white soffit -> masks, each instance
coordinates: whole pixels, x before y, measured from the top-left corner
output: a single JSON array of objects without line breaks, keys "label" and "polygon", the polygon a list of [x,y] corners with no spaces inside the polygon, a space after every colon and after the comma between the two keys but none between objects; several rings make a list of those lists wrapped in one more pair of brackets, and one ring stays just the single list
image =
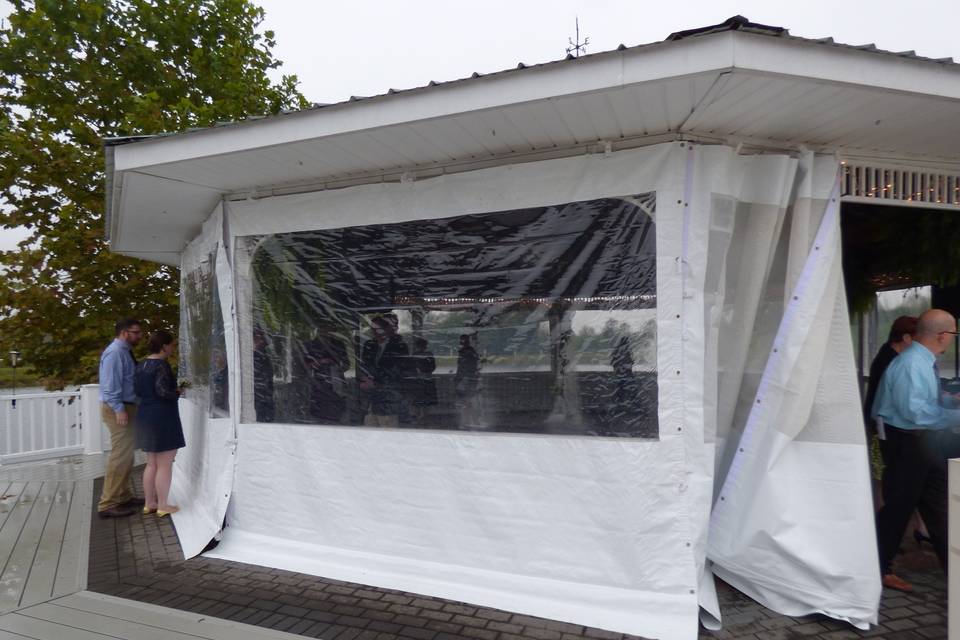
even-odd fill
[{"label": "white soffit", "polygon": [[[116,187],[122,178],[123,195],[113,212],[115,230],[123,219],[119,234],[110,233],[113,250],[129,253],[142,250],[122,228],[133,224],[162,251],[179,251],[222,195],[265,191],[489,161],[508,162],[604,142],[627,145],[658,137],[684,135],[728,142],[912,158],[931,163],[960,164],[960,66],[803,40],[732,31],[645,46],[358,101],[113,147]],[[162,210],[174,222],[160,225]]]},{"label": "white soffit", "polygon": [[221,199],[221,193],[214,189],[133,172],[125,172],[118,178],[123,181],[119,186],[119,207],[115,207],[111,220],[111,248],[118,253],[149,260],[179,266],[181,251],[187,242],[199,233],[203,222]]}]

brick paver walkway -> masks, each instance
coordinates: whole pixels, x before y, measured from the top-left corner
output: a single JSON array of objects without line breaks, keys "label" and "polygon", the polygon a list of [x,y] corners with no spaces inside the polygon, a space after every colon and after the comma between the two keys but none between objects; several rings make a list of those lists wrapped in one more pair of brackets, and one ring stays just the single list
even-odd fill
[{"label": "brick paver walkway", "polygon": [[[126,519],[92,519],[89,588],[93,591],[328,640],[632,640],[631,636],[430,597],[220,560],[199,558],[183,561],[171,519],[136,515]],[[700,638],[720,640],[782,640],[804,638],[811,640],[841,640],[864,637],[889,640],[919,640],[946,637],[946,584],[941,572],[933,567],[928,553],[910,553],[907,564],[913,568],[901,571],[917,588],[913,594],[885,591],[882,603],[881,625],[863,633],[847,625],[821,616],[791,618],[768,611],[735,590],[721,586],[720,596],[724,614],[724,630],[714,633],[703,631]],[[99,496],[99,481],[93,490]]]}]

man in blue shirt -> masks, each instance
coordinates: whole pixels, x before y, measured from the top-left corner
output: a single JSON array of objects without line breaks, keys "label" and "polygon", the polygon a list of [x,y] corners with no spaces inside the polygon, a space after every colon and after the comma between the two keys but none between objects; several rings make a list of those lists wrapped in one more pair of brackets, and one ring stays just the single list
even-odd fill
[{"label": "man in blue shirt", "polygon": [[112,448],[107,462],[102,492],[98,507],[99,517],[120,517],[133,515],[143,503],[143,499],[135,497],[131,476],[134,460],[134,439],[133,426],[136,410],[136,397],[134,393],[134,374],[136,362],[131,350],[140,340],[142,331],[139,321],[132,319],[123,319],[115,324],[115,338],[101,355],[99,373],[101,416],[110,431]]},{"label": "man in blue shirt", "polygon": [[881,573],[884,586],[905,591],[911,591],[913,586],[892,572],[892,564],[914,508],[918,509],[926,524],[936,553],[945,570],[947,561],[947,517],[944,436],[960,426],[960,410],[956,409],[956,399],[942,393],[935,359],[953,345],[957,332],[956,318],[944,310],[931,309],[920,316],[913,344],[893,360],[883,375],[872,409],[872,416],[883,420],[887,454],[882,482],[885,503],[877,515],[878,544]]}]

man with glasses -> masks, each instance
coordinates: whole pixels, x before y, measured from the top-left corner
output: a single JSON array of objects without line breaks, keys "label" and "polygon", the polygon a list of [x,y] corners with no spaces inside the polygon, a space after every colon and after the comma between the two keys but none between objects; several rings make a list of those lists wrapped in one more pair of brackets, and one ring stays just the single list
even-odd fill
[{"label": "man with glasses", "polygon": [[957,320],[945,310],[932,309],[920,315],[913,343],[893,360],[882,377],[872,409],[872,417],[882,419],[887,440],[887,454],[882,481],[885,503],[877,515],[878,542],[881,573],[885,587],[906,591],[913,590],[910,584],[892,572],[892,563],[912,513],[916,508],[927,526],[935,551],[944,570],[947,566],[947,502],[945,438],[953,428],[960,427],[960,413],[955,397],[942,393],[936,362],[937,357],[951,347],[957,334]]},{"label": "man with glasses", "polygon": [[129,318],[117,321],[115,327],[115,338],[101,355],[99,373],[101,416],[110,431],[112,449],[107,462],[101,498],[98,505],[99,517],[125,517],[137,512],[145,502],[134,494],[131,476],[134,460],[134,439],[133,426],[136,410],[134,387],[134,375],[136,362],[131,349],[140,342],[142,332],[140,321]]}]

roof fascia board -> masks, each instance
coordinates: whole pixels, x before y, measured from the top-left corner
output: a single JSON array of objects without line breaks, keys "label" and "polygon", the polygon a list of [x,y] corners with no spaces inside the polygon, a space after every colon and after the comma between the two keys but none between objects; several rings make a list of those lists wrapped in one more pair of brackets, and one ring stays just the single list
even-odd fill
[{"label": "roof fascia board", "polygon": [[842,46],[808,42],[800,39],[778,38],[738,31],[731,32],[733,49],[733,65],[737,70],[752,71],[782,76],[804,77],[819,81],[831,82],[956,100],[960,100],[960,65],[950,65]]},{"label": "roof fascia board", "polygon": [[117,254],[133,258],[167,265],[175,267],[179,267],[181,263],[181,258],[182,252],[146,252],[118,250],[111,248],[111,252]]},{"label": "roof fascia board", "polygon": [[528,68],[522,72],[499,74],[355,102],[172,136],[159,137],[115,147],[115,169],[120,171],[291,143],[412,122],[425,121],[451,115],[494,109],[504,106],[579,94],[673,77],[681,77],[730,68],[733,59],[732,32],[708,38],[695,38],[677,43],[668,42],[621,51],[614,51],[567,63]]},{"label": "roof fascia board", "polygon": [[360,101],[171,136],[163,136],[114,147],[116,172],[127,170],[280,145],[497,108],[502,106],[593,92],[626,85],[732,69],[786,77],[794,77],[960,100],[960,72],[953,66],[846,47],[731,30],[711,35],[609,52],[574,61],[528,68],[520,72],[502,73]]}]

